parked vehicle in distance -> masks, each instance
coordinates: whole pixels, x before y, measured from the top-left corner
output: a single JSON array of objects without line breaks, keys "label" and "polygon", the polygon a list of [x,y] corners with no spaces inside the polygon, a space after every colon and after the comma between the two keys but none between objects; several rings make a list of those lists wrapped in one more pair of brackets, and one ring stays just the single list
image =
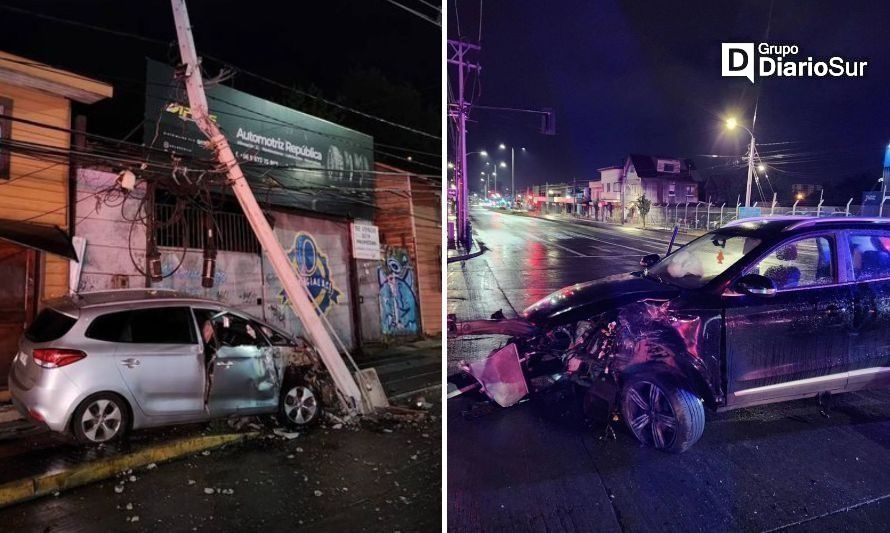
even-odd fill
[{"label": "parked vehicle in distance", "polygon": [[887,219],[774,217],[740,220],[701,236],[663,258],[653,254],[641,259],[642,271],[564,287],[527,308],[518,319],[505,319],[502,315],[482,320],[448,324],[456,334],[502,333],[511,337],[506,347],[494,351],[486,362],[466,364],[464,369],[494,401],[505,407],[513,404],[530,392],[565,379],[586,390],[586,402],[606,402],[612,412],[619,411],[630,431],[643,444],[671,452],[684,452],[703,435],[706,408],[726,410],[810,397],[828,401],[833,394],[890,385],[890,223]]},{"label": "parked vehicle in distance", "polygon": [[49,301],[23,335],[9,374],[9,386],[14,406],[28,418],[56,432],[69,433],[84,443],[100,443],[122,438],[131,429],[198,422],[233,415],[277,414],[280,421],[289,427],[302,427],[315,423],[321,416],[321,399],[317,385],[321,366],[312,346],[250,316],[216,302],[166,290],[121,290],[80,294]]}]

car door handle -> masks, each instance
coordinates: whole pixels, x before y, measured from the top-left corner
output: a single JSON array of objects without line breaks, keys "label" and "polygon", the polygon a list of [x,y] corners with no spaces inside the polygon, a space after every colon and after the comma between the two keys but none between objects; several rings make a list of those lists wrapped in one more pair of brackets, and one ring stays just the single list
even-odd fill
[{"label": "car door handle", "polygon": [[137,359],[131,358],[120,361],[120,364],[129,368],[133,368],[140,365],[140,361]]},{"label": "car door handle", "polygon": [[846,307],[837,306],[837,305],[832,304],[825,306],[822,310],[826,317],[833,320],[839,320],[846,311]]},{"label": "car door handle", "polygon": [[227,368],[231,367],[233,364],[232,362],[224,361],[220,361],[215,363],[215,367]]}]

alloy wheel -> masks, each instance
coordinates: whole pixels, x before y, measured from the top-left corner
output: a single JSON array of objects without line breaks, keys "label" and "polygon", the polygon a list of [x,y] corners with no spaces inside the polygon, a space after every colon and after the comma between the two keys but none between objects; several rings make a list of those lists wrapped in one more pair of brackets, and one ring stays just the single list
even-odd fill
[{"label": "alloy wheel", "polygon": [[104,398],[93,401],[83,412],[80,423],[84,434],[90,441],[97,442],[105,442],[112,439],[120,432],[122,425],[122,415],[120,407],[113,401]]},{"label": "alloy wheel", "polygon": [[284,400],[284,411],[287,418],[296,424],[301,425],[311,422],[316,416],[318,409],[318,402],[313,392],[309,387],[301,386],[295,386],[286,393]]},{"label": "alloy wheel", "polygon": [[625,411],[627,418],[627,423],[639,441],[646,445],[661,449],[669,448],[676,438],[679,422],[666,393],[657,385],[648,381],[638,381],[627,387],[625,394]]}]

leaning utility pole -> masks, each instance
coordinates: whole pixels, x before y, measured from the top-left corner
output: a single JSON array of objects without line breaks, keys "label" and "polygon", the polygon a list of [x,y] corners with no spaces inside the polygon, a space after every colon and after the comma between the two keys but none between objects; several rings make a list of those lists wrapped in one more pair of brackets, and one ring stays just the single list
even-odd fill
[{"label": "leaning utility pole", "polygon": [[351,404],[345,406],[350,411],[368,412],[371,407],[362,401],[362,394],[329,334],[325,329],[309,297],[305,287],[297,277],[254,196],[227,140],[209,116],[209,109],[204,90],[199,60],[196,52],[185,0],[171,0],[182,62],[185,69],[185,81],[192,118],[199,128],[210,139],[210,146],[227,170],[229,183],[263,249],[282,284],[289,301],[331,375],[337,388]]},{"label": "leaning utility pole", "polygon": [[457,241],[462,243],[469,248],[471,239],[469,232],[468,201],[468,182],[466,142],[466,122],[471,104],[465,100],[465,91],[466,79],[469,72],[475,70],[477,74],[481,71],[481,65],[469,62],[467,57],[470,53],[480,51],[481,47],[464,41],[456,40],[447,40],[452,52],[447,62],[458,66],[458,90],[457,101],[453,105],[454,109],[450,114],[457,124],[458,137],[455,169],[457,193],[456,212],[457,224]]}]

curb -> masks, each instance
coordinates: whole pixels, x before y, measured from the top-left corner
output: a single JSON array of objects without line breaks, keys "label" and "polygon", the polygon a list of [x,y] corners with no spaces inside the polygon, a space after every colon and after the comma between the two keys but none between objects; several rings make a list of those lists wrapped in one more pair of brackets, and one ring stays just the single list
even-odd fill
[{"label": "curb", "polygon": [[43,474],[6,483],[0,486],[0,508],[40,497],[57,492],[110,478],[125,470],[138,468],[154,463],[167,462],[188,455],[255,437],[259,433],[245,433],[202,436],[180,439],[159,444],[134,452],[80,464],[58,472]]},{"label": "curb", "polygon": [[479,256],[486,252],[488,249],[483,242],[477,240],[476,242],[479,244],[479,250],[462,256],[455,256],[447,258],[447,263],[459,262],[474,258]]}]

